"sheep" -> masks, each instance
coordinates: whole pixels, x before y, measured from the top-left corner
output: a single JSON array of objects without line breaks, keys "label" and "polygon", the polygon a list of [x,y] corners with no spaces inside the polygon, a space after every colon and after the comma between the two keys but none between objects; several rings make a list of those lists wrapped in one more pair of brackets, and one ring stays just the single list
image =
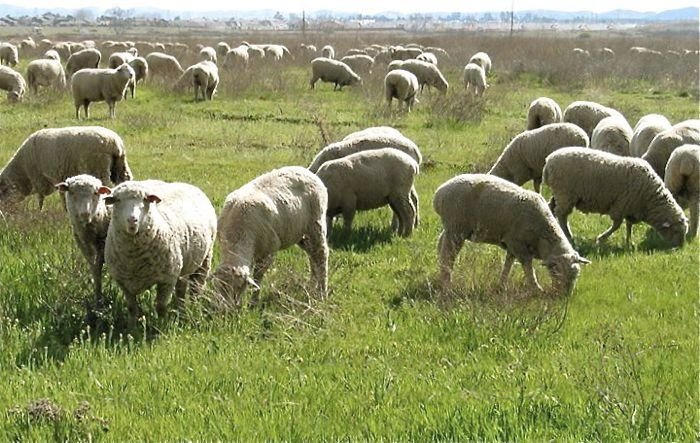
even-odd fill
[{"label": "sheep", "polygon": [[[227,196],[218,221],[218,236],[221,253],[220,265],[214,274],[214,282],[218,292],[226,302],[238,305],[242,293],[249,287],[259,290],[264,275],[272,264],[275,254],[296,244],[308,255],[312,278],[318,296],[325,297],[327,292],[328,250],[326,239],[326,214],[328,199],[326,188],[317,176],[304,168],[295,166],[287,166],[261,175]],[[257,302],[257,290],[251,302]]]},{"label": "sheep", "polygon": [[[403,134],[395,128],[387,126],[381,126],[377,127],[371,127],[351,133],[344,137],[343,140],[350,140],[350,139],[366,137],[376,135],[384,135],[389,137],[404,138],[406,137]],[[420,161],[416,158],[413,158],[417,161]]]},{"label": "sheep", "polygon": [[590,53],[588,50],[576,47],[577,48],[573,48],[572,52],[573,52],[575,56],[580,57],[590,58]]},{"label": "sheep", "polygon": [[136,57],[130,52],[115,52],[110,55],[108,61],[108,66],[110,69],[114,69],[126,63],[127,64],[132,61]]},{"label": "sheep", "polygon": [[316,46],[314,45],[309,45],[302,43],[301,44],[301,50],[302,54],[305,58],[305,59],[309,61],[317,57],[318,51]]},{"label": "sheep", "polygon": [[213,62],[215,65],[217,62],[217,53],[215,49],[209,46],[205,47],[203,47],[199,52],[200,61],[206,61]]},{"label": "sheep", "polygon": [[[135,57],[128,63],[132,68],[134,72],[134,77],[130,81],[127,86],[127,88],[130,92],[132,98],[134,98],[136,85],[141,81],[143,81],[148,75],[148,64],[145,58],[141,57]],[[124,98],[127,99],[127,91],[125,88],[124,94]]]},{"label": "sheep", "polygon": [[38,59],[30,62],[27,66],[27,72],[26,76],[28,85],[36,95],[39,86],[43,86],[47,87],[54,86],[62,89],[66,87],[66,80],[65,73],[60,61],[51,59]]},{"label": "sheep", "polygon": [[359,54],[353,55],[346,55],[339,60],[344,63],[350,67],[352,71],[363,75],[367,75],[371,74],[374,62],[373,58],[367,55]]},{"label": "sheep", "polygon": [[228,43],[222,41],[216,44],[216,52],[218,57],[220,57],[224,58],[226,55],[231,49],[231,48],[228,44]]},{"label": "sheep", "polygon": [[199,100],[199,92],[201,91],[202,100],[212,100],[217,88],[219,81],[218,69],[214,62],[208,61],[202,61],[193,66],[192,75],[192,80],[194,88],[194,99],[195,101]]},{"label": "sheep", "polygon": [[319,57],[311,60],[312,75],[310,81],[311,89],[314,89],[316,83],[319,79],[324,82],[334,83],[334,90],[342,90],[343,86],[361,83],[361,78],[348,65],[343,62],[324,57]]},{"label": "sheep", "polygon": [[47,59],[59,61],[61,60],[60,55],[58,52],[52,49],[48,49],[43,55],[43,59]]},{"label": "sheep", "polygon": [[423,61],[411,59],[410,60],[400,61],[395,61],[391,62],[388,68],[389,70],[400,69],[413,73],[416,77],[419,83],[421,92],[426,84],[427,84],[443,92],[444,92],[448,89],[449,85],[445,78],[436,65]]},{"label": "sheep", "polygon": [[109,191],[104,203],[113,207],[105,245],[105,262],[111,275],[125,294],[132,326],[140,315],[136,295],[156,284],[156,312],[161,317],[165,315],[174,290],[176,298],[176,307],[181,308],[189,285],[190,292],[196,296],[202,289],[210,270],[217,227],[216,213],[209,199],[198,187],[185,183],[169,183],[156,180],[123,182]]},{"label": "sheep", "polygon": [[330,45],[326,45],[321,48],[321,57],[331,59],[335,59],[335,52],[334,48]]},{"label": "sheep", "polygon": [[603,118],[596,126],[593,131],[590,141],[591,148],[601,150],[622,156],[630,156],[630,142],[633,134],[633,130],[626,120],[620,116],[615,115]]},{"label": "sheep", "polygon": [[70,57],[71,53],[70,44],[66,42],[61,42],[54,44],[51,48],[59,54],[61,60],[66,60]]},{"label": "sheep", "polygon": [[636,157],[642,157],[646,152],[653,138],[660,133],[671,128],[671,124],[665,116],[657,114],[650,114],[642,117],[637,123],[634,128],[632,138],[630,142],[630,155]]},{"label": "sheep", "polygon": [[564,111],[563,116],[563,121],[575,124],[584,129],[589,137],[592,137],[593,130],[596,126],[603,118],[615,115],[624,118],[617,110],[610,108],[594,102],[586,101],[575,101],[568,106]]},{"label": "sheep", "polygon": [[434,53],[428,52],[424,52],[422,53],[416,57],[416,60],[422,61],[433,64],[433,65],[437,66],[438,62],[437,58]]},{"label": "sheep", "polygon": [[72,176],[83,174],[93,175],[105,183],[118,184],[133,177],[127,162],[124,143],[119,135],[108,129],[97,126],[81,127],[48,128],[34,132],[24,141],[0,173],[0,201],[13,200],[19,201],[32,194],[38,194],[39,210],[43,207],[44,198],[54,192],[54,185]]},{"label": "sheep", "polygon": [[678,123],[669,129],[658,134],[651,142],[647,151],[641,158],[645,160],[650,164],[655,172],[663,179],[664,170],[669,157],[674,149],[685,144],[700,144],[700,120],[696,119],[692,119]]},{"label": "sheep", "polygon": [[389,52],[392,60],[407,60],[414,59],[420,55],[423,52],[422,49],[414,47],[406,47],[397,46],[389,48]]},{"label": "sheep", "polygon": [[249,60],[254,61],[260,60],[264,60],[265,58],[265,50],[262,48],[255,46],[248,46],[248,50]]},{"label": "sheep", "polygon": [[549,124],[556,123],[560,123],[562,120],[562,112],[560,107],[553,99],[546,97],[540,97],[532,101],[528,109],[527,118],[527,129],[529,130],[536,129]]},{"label": "sheep", "polygon": [[535,192],[540,192],[540,186],[542,179],[542,172],[547,156],[558,149],[570,146],[588,147],[589,139],[585,132],[577,126],[570,123],[553,123],[540,128],[526,131],[516,136],[505,148],[489,172],[489,174],[497,176],[521,186],[532,178]]},{"label": "sheep", "polygon": [[89,106],[91,102],[100,101],[105,101],[108,105],[110,118],[115,118],[115,111],[116,103],[124,97],[127,86],[135,77],[134,71],[129,64],[124,64],[115,69],[83,69],[72,75],[71,84],[76,113],[76,118],[80,121],[80,106],[84,107],[85,118],[89,118]]},{"label": "sheep", "polygon": [[102,296],[102,273],[104,262],[104,248],[111,216],[111,211],[104,203],[101,196],[109,191],[99,179],[88,174],[83,174],[70,177],[64,181],[55,185],[56,189],[64,196],[67,210],[75,242],[89,265],[94,286],[94,306],[96,310],[101,310],[103,303]]},{"label": "sheep", "polygon": [[483,174],[463,174],[455,177],[442,184],[436,191],[433,200],[433,208],[440,217],[443,228],[438,241],[438,258],[442,290],[449,289],[454,263],[465,240],[496,245],[507,251],[501,277],[501,285],[505,287],[513,263],[516,258],[522,265],[528,284],[542,292],[534,272],[532,264],[533,259],[541,259],[547,267],[552,279],[552,290],[563,295],[571,294],[580,271],[580,265],[591,263],[574,250],[549,210],[546,202],[542,196],[495,176]]},{"label": "sheep", "polygon": [[85,49],[71,54],[67,61],[65,72],[68,77],[70,77],[79,70],[85,68],[98,68],[101,58],[101,54],[99,50],[92,48],[88,49]]},{"label": "sheep", "polygon": [[478,96],[484,93],[486,89],[491,86],[487,83],[484,69],[479,64],[473,63],[469,63],[465,66],[463,75],[464,81],[464,88],[468,94],[472,85],[475,91],[475,95]]},{"label": "sheep", "polygon": [[285,53],[284,46],[280,45],[263,45],[266,54],[265,59],[268,60],[279,61],[283,59]]},{"label": "sheep", "polygon": [[469,63],[473,63],[479,65],[484,71],[485,75],[489,74],[492,68],[492,63],[490,58],[488,54],[484,52],[478,52],[470,58]]},{"label": "sheep", "polygon": [[345,56],[362,55],[369,55],[366,50],[362,49],[352,48],[346,52]]},{"label": "sheep", "polygon": [[586,213],[591,212],[610,215],[613,223],[609,229],[597,236],[596,241],[602,242],[618,229],[624,220],[627,225],[626,243],[629,247],[633,224],[643,221],[649,224],[672,246],[681,246],[689,224],[683,213],[662,181],[645,161],[632,157],[623,157],[603,151],[576,147],[568,147],[556,151],[547,157],[543,173],[543,181],[551,188],[552,196],[550,206],[564,232],[570,240],[572,236],[566,220],[575,207]]},{"label": "sheep", "polygon": [[148,64],[150,73],[152,77],[160,77],[169,78],[181,76],[184,72],[184,70],[177,59],[173,56],[160,52],[152,52],[146,55],[146,60]]},{"label": "sheep", "polygon": [[615,52],[611,49],[606,47],[599,49],[599,55],[601,59],[605,60],[609,60],[615,58]]},{"label": "sheep", "polygon": [[387,73],[384,79],[384,96],[390,109],[394,97],[400,102],[405,103],[407,111],[410,112],[415,103],[419,103],[416,97],[419,89],[419,83],[417,77],[411,72],[401,69],[397,69]]},{"label": "sheep", "polygon": [[685,144],[675,149],[671,154],[665,168],[665,185],[681,207],[690,207],[690,220],[688,232],[688,238],[692,239],[698,236],[698,220],[700,216],[700,145]]},{"label": "sheep", "polygon": [[18,48],[13,44],[8,42],[0,43],[0,63],[12,67],[16,66],[19,58],[18,53]]},{"label": "sheep", "polygon": [[24,79],[20,73],[9,67],[4,66],[0,66],[0,90],[7,91],[7,100],[12,103],[15,103],[21,101],[27,89],[27,85]]},{"label": "sheep", "polygon": [[226,53],[223,65],[224,68],[231,68],[242,67],[243,69],[247,68],[249,60],[249,56],[248,47],[242,45],[237,47],[230,50]]}]

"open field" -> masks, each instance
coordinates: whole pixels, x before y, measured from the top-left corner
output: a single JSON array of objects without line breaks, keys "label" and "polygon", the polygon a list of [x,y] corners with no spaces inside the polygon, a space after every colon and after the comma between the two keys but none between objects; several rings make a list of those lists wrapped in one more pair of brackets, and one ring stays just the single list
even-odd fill
[{"label": "open field", "polygon": [[[504,291],[497,290],[503,252],[495,247],[467,242],[455,266],[455,290],[446,296],[436,292],[436,241],[441,228],[431,202],[435,188],[458,173],[487,171],[511,138],[525,129],[526,108],[534,98],[548,95],[564,107],[574,100],[593,100],[620,110],[633,126],[643,114],[661,113],[674,123],[698,116],[698,60],[679,60],[654,67],[629,58],[627,47],[638,45],[656,49],[697,49],[698,33],[650,38],[607,37],[511,39],[480,36],[316,36],[314,44],[333,43],[339,52],[373,43],[408,41],[445,47],[452,57],[439,65],[451,85],[447,94],[424,93],[413,113],[388,112],[382,100],[381,69],[360,87],[334,92],[328,83],[309,90],[309,65],[299,58],[276,66],[257,66],[244,73],[223,73],[219,91],[212,102],[193,103],[191,91],[175,91],[167,84],[155,81],[137,89],[137,99],[118,103],[116,120],[109,120],[104,102],[91,105],[92,118],[79,124],[106,126],[122,136],[135,177],[189,182],[201,188],[219,210],[227,194],[263,172],[285,165],[307,165],[320,148],[361,127],[394,125],[420,146],[425,160],[417,182],[422,223],[409,239],[391,236],[389,209],[358,214],[350,238],[335,232],[330,241],[330,297],[320,302],[307,296],[307,259],[299,247],[281,252],[263,283],[264,306],[227,315],[207,311],[205,301],[190,301],[183,316],[157,319],[151,307],[151,293],[141,297],[146,316],[139,328],[128,329],[126,305],[116,285],[106,275],[106,294],[111,304],[98,331],[85,326],[84,306],[91,295],[90,273],[74,243],[58,194],[49,197],[41,213],[32,197],[0,219],[0,393],[0,441],[150,441],[211,440],[234,441],[288,440],[299,441],[695,441],[698,437],[698,308],[700,259],[697,240],[677,250],[668,249],[648,225],[635,225],[632,249],[626,249],[622,229],[601,246],[593,238],[609,226],[609,218],[575,212],[570,219],[578,251],[589,259],[570,298],[558,299],[527,294],[520,266],[514,266],[512,284]],[[70,94],[43,91],[12,107],[0,97],[0,164],[5,164],[26,137],[40,128],[76,125]],[[460,73],[470,54],[486,49],[495,65],[484,99],[464,95]],[[621,57],[615,64],[583,63],[570,53],[575,46],[591,49],[611,46]],[[260,35],[254,42],[279,42],[297,49],[301,36]],[[547,284],[546,269],[537,263],[536,273]],[[195,45],[197,38],[177,35],[176,39]],[[28,59],[22,58],[18,70],[23,73]]]}]

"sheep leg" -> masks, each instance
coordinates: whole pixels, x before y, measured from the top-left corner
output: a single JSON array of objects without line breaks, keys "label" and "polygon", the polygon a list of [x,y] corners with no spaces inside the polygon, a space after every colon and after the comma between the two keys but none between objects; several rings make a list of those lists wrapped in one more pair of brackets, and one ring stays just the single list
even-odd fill
[{"label": "sheep leg", "polygon": [[84,109],[85,119],[89,119],[89,102],[85,101],[83,107],[84,105]]},{"label": "sheep leg", "polygon": [[448,289],[450,284],[452,270],[457,256],[463,245],[464,241],[461,237],[454,237],[443,230],[439,237],[438,244],[438,254],[440,273],[440,280],[443,290]]},{"label": "sheep leg", "polygon": [[698,233],[698,220],[700,216],[700,195],[691,195],[689,207],[690,211],[689,229],[687,234],[690,239],[697,237]]},{"label": "sheep leg", "polygon": [[181,298],[184,299],[184,294],[187,288],[186,280],[182,280],[178,278],[175,284],[169,283],[157,283],[156,304],[156,312],[159,317],[164,317],[167,312],[167,308],[171,301],[173,290],[176,290],[176,300],[179,309]]},{"label": "sheep leg", "polygon": [[311,278],[315,284],[318,297],[322,299],[326,296],[327,292],[328,278],[328,260],[329,252],[322,223],[313,223],[311,228],[299,243],[299,245],[308,255],[311,273]]},{"label": "sheep leg", "polygon": [[568,223],[568,216],[574,207],[569,205],[565,205],[563,201],[557,201],[553,196],[549,202],[549,207],[555,216],[559,224],[568,240],[572,242],[572,235]]},{"label": "sheep leg", "polygon": [[633,224],[630,220],[626,220],[626,248],[630,248],[632,232]]},{"label": "sheep leg", "polygon": [[532,262],[532,258],[521,259],[522,266],[525,274],[526,279],[530,285],[538,290],[538,291],[543,292],[543,289],[538,282],[534,272],[534,270]]},{"label": "sheep leg", "polygon": [[535,192],[540,193],[541,185],[541,178],[534,178],[533,181],[533,187],[535,191]]},{"label": "sheep leg", "polygon": [[98,311],[102,309],[104,303],[102,291],[102,273],[104,262],[104,258],[98,256],[94,263],[91,266],[91,271],[94,284],[95,287],[94,292],[94,310]]},{"label": "sheep leg", "polygon": [[[611,227],[596,237],[596,242],[598,243],[602,243],[620,227],[622,223],[622,219],[613,219],[613,223]],[[630,232],[631,230],[631,224],[630,226]]]},{"label": "sheep leg", "polygon": [[189,276],[189,288],[192,295],[194,297],[198,296],[204,288],[206,280],[211,267],[212,255],[211,251],[204,260],[202,264],[194,273]]},{"label": "sheep leg", "polygon": [[[272,264],[274,259],[274,254],[270,254],[258,260],[256,260],[253,266],[253,279],[256,284],[260,286],[264,277],[265,273],[268,271]],[[252,294],[248,304],[249,307],[253,307],[259,304],[259,295],[260,289],[253,287],[251,292]]]},{"label": "sheep leg", "polygon": [[332,216],[326,215],[326,224],[327,228],[326,235],[327,238],[330,238],[333,224],[334,216]]},{"label": "sheep leg", "polygon": [[344,225],[343,224],[344,231],[344,235],[347,236],[349,235],[351,231],[352,225],[356,210],[356,205],[353,200],[352,204],[348,204],[343,207],[342,213]]},{"label": "sheep leg", "polygon": [[138,319],[141,315],[141,311],[138,305],[136,294],[132,293],[128,291],[122,286],[122,290],[124,294],[128,309],[129,313],[129,327],[133,329],[137,324]]},{"label": "sheep leg", "polygon": [[501,275],[500,280],[501,287],[505,287],[513,264],[515,259],[514,255],[508,251],[506,251],[506,255]]},{"label": "sheep leg", "polygon": [[415,212],[414,224],[414,228],[418,227],[419,223],[419,200],[418,195],[414,186],[412,186],[411,189],[410,194],[410,198],[413,204]]},{"label": "sheep leg", "polygon": [[410,196],[404,196],[406,197],[394,199],[390,204],[391,208],[398,217],[399,221],[399,235],[406,237],[411,235],[413,229],[415,218],[415,210],[410,199]]}]

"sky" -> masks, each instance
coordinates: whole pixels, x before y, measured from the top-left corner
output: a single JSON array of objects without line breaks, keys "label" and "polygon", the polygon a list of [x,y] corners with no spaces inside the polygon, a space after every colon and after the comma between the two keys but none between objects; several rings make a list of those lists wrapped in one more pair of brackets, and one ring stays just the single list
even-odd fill
[{"label": "sky", "polygon": [[487,1],[445,0],[307,0],[300,1],[276,0],[233,1],[229,0],[208,0],[201,2],[194,2],[190,0],[0,0],[0,3],[11,4],[31,8],[51,8],[56,7],[69,8],[95,7],[102,9],[118,6],[124,9],[143,7],[155,7],[160,9],[200,11],[215,10],[249,10],[270,9],[285,12],[299,12],[303,10],[311,11],[323,9],[342,11],[350,11],[370,14],[383,11],[416,12],[469,12],[510,10],[512,1],[516,10],[545,9],[568,11],[586,10],[596,12],[605,12],[616,9],[628,9],[644,12],[655,12],[697,5],[694,0],[666,0],[662,1],[634,0],[588,0],[584,1],[538,0],[491,0]]}]

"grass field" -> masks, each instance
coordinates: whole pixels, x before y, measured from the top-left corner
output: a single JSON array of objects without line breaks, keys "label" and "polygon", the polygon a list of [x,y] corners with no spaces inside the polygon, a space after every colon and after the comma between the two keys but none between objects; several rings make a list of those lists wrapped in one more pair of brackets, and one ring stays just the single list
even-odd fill
[{"label": "grass field", "polygon": [[[447,95],[424,93],[412,114],[388,112],[381,98],[381,73],[365,81],[363,87],[334,92],[327,83],[308,90],[309,67],[301,59],[278,67],[262,65],[242,74],[225,73],[214,102],[194,103],[191,91],[178,92],[156,81],[137,90],[136,100],[118,103],[116,120],[109,120],[104,102],[92,105],[92,119],[81,123],[113,128],[126,142],[130,165],[136,177],[188,182],[200,186],[219,210],[227,194],[263,172],[285,165],[307,165],[321,147],[365,126],[393,125],[417,143],[426,159],[417,183],[421,206],[421,225],[408,240],[390,235],[388,209],[358,214],[351,237],[334,234],[330,241],[330,297],[320,302],[307,296],[307,259],[298,247],[281,252],[263,283],[264,306],[224,315],[207,311],[205,301],[190,301],[183,316],[157,319],[148,293],[141,298],[147,316],[137,329],[128,329],[125,303],[116,285],[106,276],[106,293],[111,305],[99,331],[85,327],[84,306],[91,294],[89,271],[74,243],[58,195],[51,196],[40,213],[33,197],[0,219],[0,379],[0,441],[175,441],[192,440],[269,441],[695,441],[698,437],[698,270],[700,266],[697,240],[678,250],[669,250],[647,224],[635,226],[632,249],[626,248],[622,231],[600,246],[593,239],[609,225],[609,218],[576,213],[570,218],[578,251],[593,262],[583,269],[574,294],[564,300],[527,294],[519,265],[507,290],[497,290],[503,252],[496,247],[467,243],[455,268],[455,291],[443,296],[436,291],[436,242],[441,226],[431,204],[434,189],[458,173],[486,171],[512,137],[525,129],[526,106],[537,96],[550,96],[564,107],[574,100],[594,100],[619,109],[633,125],[643,114],[662,113],[674,122],[698,117],[697,60],[635,70],[624,49],[641,42],[631,38],[510,40],[496,37],[414,37],[419,43],[443,45],[453,56],[441,66],[451,86]],[[75,125],[73,104],[68,94],[44,91],[15,106],[0,102],[0,164],[4,164],[28,135],[41,128]],[[495,63],[491,86],[483,99],[463,95],[460,70],[476,49],[487,49]],[[569,54],[572,46],[613,46],[623,60],[613,66],[582,65]],[[646,46],[662,49],[697,46],[697,36],[670,36],[640,41]],[[339,38],[331,42],[344,49],[360,43]],[[547,282],[546,270],[538,264],[535,272]]]}]

